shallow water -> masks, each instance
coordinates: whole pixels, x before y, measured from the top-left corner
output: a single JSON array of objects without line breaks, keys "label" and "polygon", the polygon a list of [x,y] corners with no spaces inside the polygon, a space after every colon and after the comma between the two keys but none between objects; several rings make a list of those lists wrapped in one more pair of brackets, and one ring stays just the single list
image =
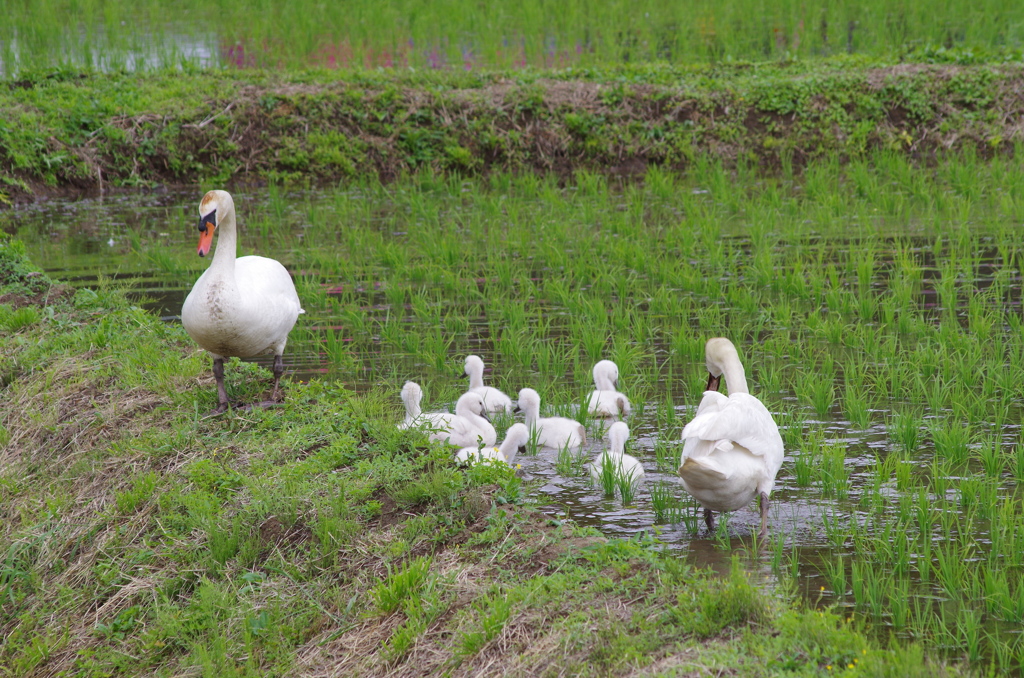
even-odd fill
[{"label": "shallow water", "polygon": [[[462,388],[461,358],[470,352],[485,356],[488,384],[512,369],[512,360],[502,353],[492,308],[470,291],[453,292],[443,267],[410,273],[415,261],[399,250],[423,229],[438,228],[439,237],[469,237],[479,216],[473,203],[448,199],[443,216],[406,198],[353,188],[345,191],[239,191],[235,196],[243,229],[240,254],[253,251],[277,257],[294,273],[306,311],[284,357],[294,380],[318,377],[342,380],[356,392],[384,388],[394,395],[396,422],[399,418],[398,389],[406,378],[427,383],[426,409],[449,409]],[[794,463],[799,450],[790,449],[771,498],[770,537],[758,546],[750,536],[760,524],[756,504],[732,514],[716,535],[706,534],[696,506],[688,501],[673,470],[680,451],[679,430],[695,410],[704,373],[701,359],[680,360],[671,336],[656,336],[647,342],[651,364],[663,367],[646,372],[642,389],[637,375],[621,373],[619,387],[635,400],[628,451],[643,461],[647,480],[631,504],[603,496],[579,465],[576,474],[559,473],[557,451],[545,450],[516,459],[545,511],[620,538],[654,537],[667,549],[695,564],[726,572],[734,553],[763,583],[793,582],[812,604],[855,605],[849,591],[832,591],[823,572],[825,561],[861,555],[849,539],[837,548],[822,526],[829,518],[858,523],[872,519],[860,502],[893,444],[887,426],[894,411],[872,406],[868,428],[855,429],[842,411],[843,374],[835,374],[836,399],[823,417],[797,397],[788,382],[764,396],[784,432],[789,426],[819,430],[824,442],[844,445],[849,495],[840,499],[796,482]],[[206,263],[194,256],[196,191],[125,194],[77,201],[47,201],[0,214],[0,226],[26,241],[32,258],[54,276],[78,286],[125,283],[153,312],[175,323],[185,294]],[[564,385],[558,414],[566,414],[591,385],[576,375],[589,373],[589,361],[578,356],[531,366],[526,378]],[[539,294],[537,283],[566,273],[545,265],[540,250],[519,252],[530,263],[532,280],[516,283],[528,288],[530,324],[572,315],[558,300]],[[922,238],[918,250],[925,262],[920,300],[924,318],[941,313],[939,260],[929,256],[930,238]],[[1008,450],[1020,439],[1020,402],[1001,421],[977,425]],[[727,227],[735,257],[754,257],[756,249],[741,220]],[[676,519],[657,518],[651,494],[655,487],[667,488],[677,505]],[[1001,273],[983,252],[972,284],[984,291]],[[345,263],[353,247],[376,247],[376,263],[347,271]],[[919,471],[931,464],[936,451],[922,433],[920,446],[906,461]],[[592,422],[583,455],[589,461],[603,449],[602,422]],[[828,242],[831,256],[846,255],[856,242],[816,233],[814,239]],[[1019,311],[1021,284],[1017,275],[1001,303]],[[568,330],[561,322],[552,324],[545,340],[558,347]],[[916,596],[942,598],[934,583],[915,582]],[[656,229],[671,209],[646,212],[647,228]],[[1017,483],[1005,474],[997,490],[1003,498],[1017,492]],[[491,233],[489,238],[512,238],[517,214],[503,214],[510,230]],[[457,271],[462,264],[457,252],[438,255]],[[366,330],[353,330],[353,307],[367,320]],[[544,215],[544,197],[539,197],[530,216]],[[956,501],[957,476],[943,497]],[[401,277],[436,276],[409,286]],[[643,311],[664,322],[649,299]],[[924,411],[923,426],[944,414]],[[402,284],[425,291],[428,297],[416,298]],[[287,240],[271,222],[299,235]],[[895,506],[901,493],[883,487]],[[354,232],[372,233],[372,239],[357,241]],[[753,374],[750,390],[758,395],[758,374]],[[690,194],[700,199],[707,190],[695,186]],[[872,285],[886,285],[885,276],[874,275]],[[995,334],[1009,337],[1011,327],[998,327]],[[482,290],[492,279],[480,277],[475,284]],[[620,209],[629,210],[629,197],[621,197]],[[759,355],[753,344],[740,353]],[[667,462],[658,463],[659,444]],[[982,533],[977,544],[990,543]]]}]

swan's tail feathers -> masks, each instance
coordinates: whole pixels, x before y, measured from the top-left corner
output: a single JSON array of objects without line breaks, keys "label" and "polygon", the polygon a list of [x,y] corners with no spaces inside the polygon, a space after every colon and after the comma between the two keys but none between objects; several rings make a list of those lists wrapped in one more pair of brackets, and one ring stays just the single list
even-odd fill
[{"label": "swan's tail feathers", "polygon": [[678,475],[685,478],[688,483],[698,487],[715,486],[729,479],[732,474],[731,470],[721,466],[712,458],[706,457],[698,458],[685,458],[678,470]]},{"label": "swan's tail feathers", "polygon": [[299,312],[299,314],[304,314],[305,312],[305,310],[304,309],[300,307]]}]

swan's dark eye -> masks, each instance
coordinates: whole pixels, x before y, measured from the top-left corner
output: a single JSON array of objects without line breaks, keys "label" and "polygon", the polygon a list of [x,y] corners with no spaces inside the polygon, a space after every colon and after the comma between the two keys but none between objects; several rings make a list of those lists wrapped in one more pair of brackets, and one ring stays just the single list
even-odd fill
[{"label": "swan's dark eye", "polygon": [[203,233],[205,233],[207,229],[207,223],[215,227],[216,225],[216,209],[206,215],[201,217],[198,224],[198,230]]}]

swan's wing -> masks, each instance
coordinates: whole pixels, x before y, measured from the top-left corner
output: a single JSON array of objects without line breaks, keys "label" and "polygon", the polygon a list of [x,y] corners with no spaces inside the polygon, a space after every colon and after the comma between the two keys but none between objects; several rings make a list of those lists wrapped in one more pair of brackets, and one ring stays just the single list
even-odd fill
[{"label": "swan's wing", "polygon": [[494,440],[488,441],[486,435],[482,435],[483,433],[480,428],[467,418],[459,416],[454,416],[451,421],[448,431],[449,442],[452,439],[467,439],[475,442],[478,437],[483,437],[485,445],[493,444]]},{"label": "swan's wing", "polygon": [[695,447],[691,441],[709,441],[713,442],[716,440],[707,437],[704,432],[712,423],[717,415],[728,403],[728,397],[716,391],[706,391],[694,417],[684,428],[681,436],[684,443],[684,451],[682,457],[693,456],[701,456],[701,454],[709,454],[714,450],[713,445],[706,450],[702,449],[708,446],[700,446],[701,450],[693,449],[694,454],[688,454],[687,450]]},{"label": "swan's wing", "polygon": [[[758,399],[748,394],[737,394],[727,397],[714,392],[706,392],[696,417],[683,429],[684,447],[683,459],[687,456],[686,452],[690,439],[714,443],[717,447],[724,441],[742,446],[757,456],[763,456],[768,464],[776,467],[781,464],[783,457],[783,443],[776,424],[770,413]],[[695,443],[691,446],[695,451],[704,447]]]}]

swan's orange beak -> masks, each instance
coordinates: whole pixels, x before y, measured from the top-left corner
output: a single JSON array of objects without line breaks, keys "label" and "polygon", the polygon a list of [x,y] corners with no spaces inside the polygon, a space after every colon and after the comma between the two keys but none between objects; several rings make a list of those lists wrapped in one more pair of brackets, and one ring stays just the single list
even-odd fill
[{"label": "swan's orange beak", "polygon": [[200,235],[197,251],[200,257],[205,257],[209,252],[212,246],[214,232],[216,225],[216,212],[214,211],[200,219],[198,227]]}]

